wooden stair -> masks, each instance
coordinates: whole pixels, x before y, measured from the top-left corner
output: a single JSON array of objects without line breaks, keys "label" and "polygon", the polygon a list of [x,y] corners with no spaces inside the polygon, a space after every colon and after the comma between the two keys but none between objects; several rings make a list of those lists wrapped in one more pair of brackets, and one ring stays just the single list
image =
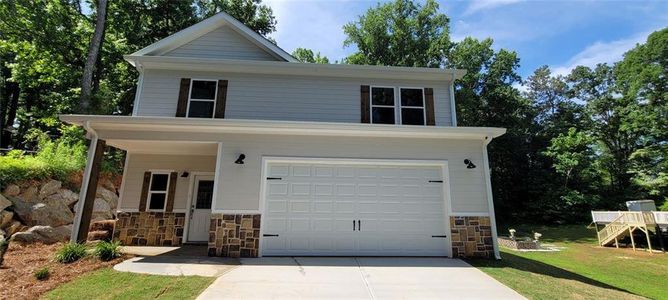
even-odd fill
[{"label": "wooden stair", "polygon": [[607,246],[613,244],[617,247],[619,247],[619,240],[629,236],[634,250],[635,252],[635,243],[633,233],[636,230],[640,230],[645,233],[649,247],[650,253],[652,251],[649,233],[656,225],[653,214],[650,212],[632,212],[619,212],[619,216],[613,220],[599,231],[597,233],[600,246]]}]

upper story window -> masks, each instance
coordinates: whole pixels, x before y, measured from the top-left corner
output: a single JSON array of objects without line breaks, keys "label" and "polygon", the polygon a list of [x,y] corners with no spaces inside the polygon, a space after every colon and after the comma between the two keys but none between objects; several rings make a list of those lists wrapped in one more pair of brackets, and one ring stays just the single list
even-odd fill
[{"label": "upper story window", "polygon": [[217,87],[218,81],[214,80],[192,80],[189,95],[187,113],[187,117],[194,118],[213,118],[215,110]]},{"label": "upper story window", "polygon": [[169,182],[170,173],[153,172],[151,175],[151,179],[149,187],[148,200],[148,210],[153,211],[163,211],[166,209],[166,205],[168,196]]},{"label": "upper story window", "polygon": [[378,124],[391,124],[414,125],[425,125],[425,111],[424,90],[421,88],[405,88],[383,87],[372,87],[370,95],[371,97],[371,123]]}]

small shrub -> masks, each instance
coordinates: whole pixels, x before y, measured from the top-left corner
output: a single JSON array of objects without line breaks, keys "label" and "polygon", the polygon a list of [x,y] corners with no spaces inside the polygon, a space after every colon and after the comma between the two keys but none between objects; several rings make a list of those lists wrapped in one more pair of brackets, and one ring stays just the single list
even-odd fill
[{"label": "small shrub", "polygon": [[101,241],[96,245],[95,255],[100,259],[104,261],[108,261],[121,256],[120,247],[120,242],[115,242]]},{"label": "small shrub", "polygon": [[74,243],[68,243],[61,248],[56,254],[55,258],[57,262],[64,263],[70,263],[74,262],[78,260],[86,255],[86,248],[84,244]]},{"label": "small shrub", "polygon": [[44,267],[44,268],[38,270],[34,272],[34,275],[37,280],[45,280],[49,278],[50,274],[48,267]]}]

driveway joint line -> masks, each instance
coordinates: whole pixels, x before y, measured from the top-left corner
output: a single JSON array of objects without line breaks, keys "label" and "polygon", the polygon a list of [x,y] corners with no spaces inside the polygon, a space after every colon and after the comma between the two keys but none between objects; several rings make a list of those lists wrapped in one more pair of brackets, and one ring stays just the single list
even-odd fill
[{"label": "driveway joint line", "polygon": [[358,268],[359,271],[363,281],[369,293],[372,300],[376,299],[376,298],[370,285],[366,277],[366,274],[363,269],[356,256],[354,259],[357,264]]}]

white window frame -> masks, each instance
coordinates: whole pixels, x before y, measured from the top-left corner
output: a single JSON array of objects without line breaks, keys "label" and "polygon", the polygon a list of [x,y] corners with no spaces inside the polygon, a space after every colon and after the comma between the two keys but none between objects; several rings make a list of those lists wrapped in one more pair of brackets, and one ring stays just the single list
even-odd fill
[{"label": "white window frame", "polygon": [[[194,118],[196,117],[191,117],[189,116],[190,108],[191,101],[208,102],[213,102],[213,108],[212,113],[210,118],[215,118],[216,106],[217,99],[218,95],[218,80],[212,79],[196,79],[194,78],[190,80],[190,85],[188,93],[188,100],[186,113],[186,117],[189,118]],[[214,98],[212,99],[204,99],[192,98],[192,90],[194,82],[195,81],[215,82]]]},{"label": "white window frame", "polygon": [[[369,119],[371,124],[374,124],[373,119],[373,108],[375,107],[386,108],[393,108],[394,110],[394,119],[395,123],[393,124],[379,123],[377,124],[388,125],[396,125],[401,124],[397,122],[398,118],[397,117],[397,91],[396,87],[392,86],[370,86],[369,95],[369,101],[370,107],[369,111],[370,117]],[[393,90],[394,101],[394,105],[390,106],[391,105],[374,105],[373,102],[373,89],[375,88],[380,88],[387,89],[389,88]]]},{"label": "white window frame", "polygon": [[[162,170],[149,170],[151,177],[149,183],[148,189],[147,202],[146,211],[155,212],[165,212],[167,204],[169,195],[170,183],[170,178],[172,171]],[[153,175],[167,175],[167,185],[165,191],[155,191],[155,192],[151,190],[153,179]],[[152,194],[161,194],[164,193],[165,197],[164,204],[162,209],[151,209]]]},{"label": "white window frame", "polygon": [[[370,86],[369,95],[369,102],[370,106],[369,113],[370,114],[369,119],[371,124],[374,124],[373,119],[373,108],[376,107],[390,108],[394,108],[394,118],[395,123],[393,124],[377,123],[384,125],[404,125],[402,120],[401,113],[403,108],[412,109],[422,109],[423,115],[423,122],[422,126],[426,126],[427,122],[426,117],[426,101],[425,92],[423,87],[416,87],[402,86],[398,87],[392,86]],[[423,103],[422,107],[414,106],[403,106],[401,103],[401,89],[418,89],[422,91]],[[389,88],[393,89],[394,93],[394,106],[384,105],[374,105],[372,99],[373,101],[373,88]],[[412,126],[421,126],[419,125],[409,125]]]},{"label": "white window frame", "polygon": [[[397,97],[399,98],[398,103],[398,110],[399,110],[397,114],[399,119],[399,123],[398,124],[404,125],[403,123],[402,116],[402,112],[403,108],[412,109],[422,109],[423,115],[423,122],[422,126],[425,126],[427,121],[426,118],[426,99],[424,89],[423,87],[399,87],[398,90]],[[412,89],[421,90],[422,92],[423,102],[421,107],[415,106],[403,106],[401,102],[401,90],[403,89]],[[411,126],[420,126],[419,124],[415,125],[416,124],[411,124]]]}]

